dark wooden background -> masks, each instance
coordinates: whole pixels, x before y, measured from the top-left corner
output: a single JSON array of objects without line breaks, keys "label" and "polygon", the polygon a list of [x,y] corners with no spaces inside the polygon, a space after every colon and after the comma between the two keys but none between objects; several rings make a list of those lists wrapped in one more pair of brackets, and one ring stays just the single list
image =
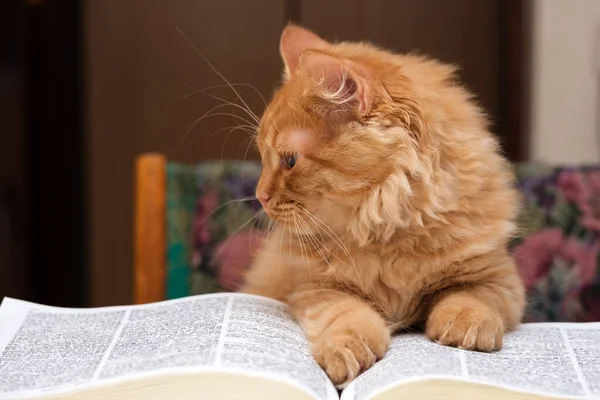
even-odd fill
[{"label": "dark wooden background", "polygon": [[[281,77],[281,63],[278,52],[279,33],[287,21],[301,23],[329,40],[368,40],[396,51],[417,50],[459,65],[464,82],[473,90],[490,115],[507,153],[514,161],[526,157],[524,126],[526,94],[522,78],[527,61],[528,2],[524,0],[378,0],[374,1],[350,0],[222,0],[218,2],[143,0],[0,0],[0,296],[9,295],[51,304],[71,306],[123,304],[131,301],[133,194],[133,162],[136,155],[146,151],[159,151],[175,161],[196,162],[203,159],[242,158],[245,151],[243,133],[210,135],[214,131],[233,124],[231,117],[206,119],[182,141],[186,126],[218,103],[202,95],[183,98],[194,87],[202,88],[223,83],[175,28],[179,28],[229,81],[252,84],[268,99]],[[258,115],[264,107],[261,98],[250,89],[241,92]],[[217,90],[213,93],[233,98],[230,92]]]}]

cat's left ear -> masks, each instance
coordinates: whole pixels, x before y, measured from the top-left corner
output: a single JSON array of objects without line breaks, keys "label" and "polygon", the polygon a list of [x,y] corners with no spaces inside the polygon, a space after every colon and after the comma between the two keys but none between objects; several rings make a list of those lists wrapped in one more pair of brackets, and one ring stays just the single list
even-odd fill
[{"label": "cat's left ear", "polygon": [[300,69],[307,74],[314,84],[314,94],[327,101],[338,111],[343,109],[361,114],[368,114],[372,108],[374,90],[373,83],[367,70],[356,63],[343,59],[339,59],[333,55],[318,51],[307,51],[300,58]]},{"label": "cat's left ear", "polygon": [[290,24],[283,30],[280,40],[280,52],[285,66],[284,77],[286,81],[294,74],[298,66],[300,57],[304,51],[312,49],[324,49],[329,48],[330,44],[315,34],[305,29],[295,25]]}]

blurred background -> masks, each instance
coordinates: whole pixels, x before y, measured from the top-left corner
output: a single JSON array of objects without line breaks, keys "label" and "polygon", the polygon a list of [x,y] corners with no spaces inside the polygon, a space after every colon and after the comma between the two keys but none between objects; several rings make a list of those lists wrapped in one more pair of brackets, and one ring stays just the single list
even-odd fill
[{"label": "blurred background", "polygon": [[[0,0],[0,297],[9,296],[61,306],[98,306],[131,303],[132,296],[134,175],[134,157],[148,151],[160,152],[170,159],[192,164],[209,159],[244,159],[247,135],[241,132],[211,134],[232,124],[225,116],[204,119],[186,136],[187,126],[219,102],[191,92],[224,83],[195,50],[195,45],[230,82],[251,84],[268,99],[281,78],[282,65],[278,51],[279,34],[288,20],[300,23],[328,40],[366,40],[399,52],[416,50],[459,65],[461,78],[472,89],[491,116],[494,132],[499,136],[507,155],[515,162],[531,160],[560,165],[596,164],[600,158],[600,0],[225,0]],[[259,116],[265,105],[256,91],[241,86],[241,94]],[[213,93],[233,100],[232,93],[218,88]],[[256,160],[256,152],[250,148],[246,158]]]}]

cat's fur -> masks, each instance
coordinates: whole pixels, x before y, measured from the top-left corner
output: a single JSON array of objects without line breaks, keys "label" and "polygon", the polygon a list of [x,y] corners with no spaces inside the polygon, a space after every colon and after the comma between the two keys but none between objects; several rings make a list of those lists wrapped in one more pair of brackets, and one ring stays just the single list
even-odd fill
[{"label": "cat's fur", "polygon": [[[422,324],[428,337],[442,344],[483,351],[500,349],[504,333],[519,324],[524,307],[524,289],[505,245],[514,231],[519,202],[509,163],[499,154],[497,141],[488,130],[487,119],[470,95],[454,78],[454,68],[417,55],[396,55],[364,43],[329,43],[301,27],[289,26],[282,33],[280,50],[285,63],[284,83],[275,94],[262,119],[256,139],[264,166],[256,192],[270,217],[279,221],[257,256],[242,291],[286,300],[311,341],[313,354],[335,384],[343,386],[386,354],[392,331]],[[289,167],[297,152],[296,165]]]}]

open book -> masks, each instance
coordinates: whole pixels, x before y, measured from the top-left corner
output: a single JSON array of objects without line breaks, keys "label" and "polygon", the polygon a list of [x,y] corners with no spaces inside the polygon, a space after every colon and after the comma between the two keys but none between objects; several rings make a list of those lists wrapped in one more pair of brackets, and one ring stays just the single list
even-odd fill
[{"label": "open book", "polygon": [[301,328],[289,315],[286,305],[260,297],[236,294],[217,294],[197,296],[146,305],[89,309],[67,309],[51,307],[5,298],[0,308],[0,399],[237,399],[286,399],[355,400],[467,398],[506,399],[600,398],[600,323],[576,324],[527,324],[506,337],[504,350],[492,354],[477,353],[442,346],[431,342],[418,333],[401,334],[395,337],[386,356],[369,370],[361,375],[340,394],[311,356],[308,342]]}]

